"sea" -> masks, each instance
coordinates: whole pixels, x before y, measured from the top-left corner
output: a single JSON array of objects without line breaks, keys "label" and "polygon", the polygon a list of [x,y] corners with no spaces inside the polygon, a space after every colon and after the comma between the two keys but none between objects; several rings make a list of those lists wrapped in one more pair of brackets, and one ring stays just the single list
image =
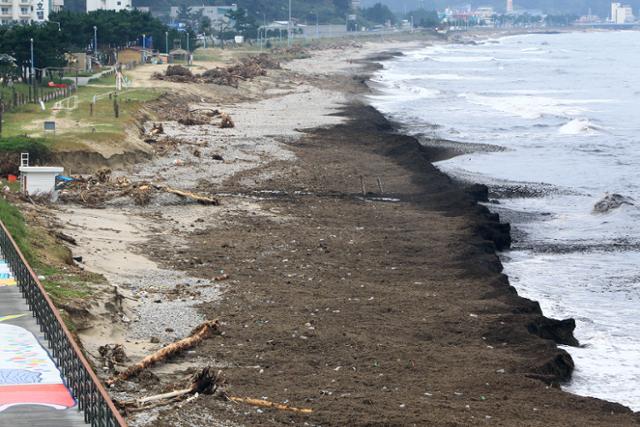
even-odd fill
[{"label": "sea", "polygon": [[[512,225],[514,241],[512,249],[501,254],[505,270],[520,295],[539,302],[545,315],[556,319],[574,318],[580,347],[565,347],[577,364],[572,381],[563,388],[572,393],[614,401],[640,411],[640,72],[640,32],[629,31],[515,35],[489,39],[473,44],[441,44],[406,52],[404,56],[385,62],[371,81],[376,90],[370,97],[371,104],[426,144],[434,138],[464,143],[469,152],[435,165],[456,179],[485,184],[490,187],[492,200],[486,205]],[[599,201],[616,194],[623,203],[610,209],[593,209]]]}]

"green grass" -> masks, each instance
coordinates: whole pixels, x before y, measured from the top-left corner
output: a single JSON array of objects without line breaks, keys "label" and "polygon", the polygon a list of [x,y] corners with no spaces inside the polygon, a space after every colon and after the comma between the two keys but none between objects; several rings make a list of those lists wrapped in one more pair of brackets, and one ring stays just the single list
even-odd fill
[{"label": "green grass", "polygon": [[110,76],[105,76],[98,78],[90,79],[89,81],[89,85],[111,85],[115,91],[115,87],[116,81],[115,75],[108,75]]},{"label": "green grass", "polygon": [[77,280],[65,280],[64,276],[60,274],[53,276],[48,276],[53,278],[46,279],[42,281],[43,286],[47,292],[52,298],[57,305],[67,300],[78,299],[82,299],[88,297],[91,293],[88,285],[84,282]]},{"label": "green grass", "polygon": [[[3,130],[3,136],[10,136],[28,135],[40,137],[51,149],[83,147],[89,142],[108,143],[122,141],[126,136],[126,129],[133,124],[136,114],[144,103],[158,98],[162,94],[161,90],[147,88],[133,89],[127,89],[120,93],[118,97],[120,108],[120,117],[116,119],[114,113],[113,98],[109,100],[109,94],[115,92],[115,76],[110,76],[91,81],[92,85],[79,88],[75,95],[77,99],[77,108],[72,110],[60,110],[53,113],[52,109],[56,101],[47,102],[45,112],[38,105],[28,104],[4,115]],[[58,125],[55,135],[51,133],[44,133],[43,125],[46,120],[64,121],[68,126]],[[97,100],[91,116],[89,109],[95,95]]]},{"label": "green grass", "polygon": [[[13,100],[13,92],[12,88],[8,87],[0,87],[0,94],[5,104],[10,104]],[[29,92],[29,85],[24,83],[15,83],[14,86],[16,93],[21,94],[28,96]],[[58,88],[50,88],[47,86],[38,86],[38,92],[44,94],[55,92]]]},{"label": "green grass", "polygon": [[[3,198],[0,198],[0,219],[5,225],[28,262],[38,274],[46,278],[42,281],[43,286],[57,306],[62,306],[74,300],[91,298],[92,293],[91,284],[105,284],[105,278],[98,274],[75,270],[68,267],[68,260],[71,254],[67,248],[40,227],[32,227],[26,224],[24,217],[18,208]],[[74,326],[66,319],[70,327]]]},{"label": "green grass", "polygon": [[22,252],[26,259],[30,262],[34,260],[33,252],[29,243],[29,238],[24,218],[18,208],[11,204],[3,198],[0,198],[0,218],[15,241],[17,245]]}]

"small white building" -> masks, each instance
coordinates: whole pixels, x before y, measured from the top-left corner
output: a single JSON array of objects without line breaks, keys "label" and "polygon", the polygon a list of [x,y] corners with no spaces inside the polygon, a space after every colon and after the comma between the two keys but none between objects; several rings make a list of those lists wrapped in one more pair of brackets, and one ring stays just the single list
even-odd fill
[{"label": "small white building", "polygon": [[63,173],[64,169],[63,167],[41,167],[21,166],[19,170],[21,174],[21,185],[23,193],[30,195],[51,195],[51,200],[55,202],[58,197],[58,192],[56,189],[56,177]]},{"label": "small white building", "polygon": [[132,0],[86,0],[86,11],[90,12],[98,10],[111,10],[115,11],[128,10],[132,10]]}]

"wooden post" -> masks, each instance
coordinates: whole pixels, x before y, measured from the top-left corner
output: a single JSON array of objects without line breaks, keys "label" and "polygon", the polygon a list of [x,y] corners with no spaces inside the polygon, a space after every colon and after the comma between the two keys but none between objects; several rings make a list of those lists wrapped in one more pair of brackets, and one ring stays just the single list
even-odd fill
[{"label": "wooden post", "polygon": [[0,137],[2,137],[2,128],[3,122],[2,124],[3,119],[4,107],[4,103],[1,98],[0,101]]},{"label": "wooden post", "polygon": [[381,178],[379,177],[377,177],[377,181],[380,192],[380,194],[384,194],[384,192]]},{"label": "wooden post", "polygon": [[361,186],[362,196],[365,197],[366,197],[366,189],[364,181],[364,177],[362,176],[360,176],[360,180]]},{"label": "wooden post", "polygon": [[114,98],[114,112],[115,118],[119,118],[119,106],[117,98],[118,97]]},{"label": "wooden post", "polygon": [[94,112],[94,103],[92,102],[88,105],[90,105],[90,116],[93,116]]}]

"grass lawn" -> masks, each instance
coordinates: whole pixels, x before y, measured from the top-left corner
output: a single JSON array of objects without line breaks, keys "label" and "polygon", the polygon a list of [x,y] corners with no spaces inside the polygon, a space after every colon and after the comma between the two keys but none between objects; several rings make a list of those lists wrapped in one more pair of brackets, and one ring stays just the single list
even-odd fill
[{"label": "grass lawn", "polygon": [[[13,90],[9,87],[4,87],[0,86],[0,94],[5,103],[9,103],[12,102]],[[22,94],[28,96],[29,92],[29,85],[24,83],[15,83],[14,87],[17,93]],[[59,89],[54,88],[50,88],[45,86],[39,86],[38,88],[39,94],[41,90],[43,94],[54,92]]]},{"label": "grass lawn", "polygon": [[[120,109],[120,117],[115,119],[114,108],[115,76],[109,76],[91,81],[88,86],[80,87],[74,96],[62,101],[53,101],[46,103],[46,110],[35,104],[28,104],[4,115],[3,128],[3,137],[22,135],[43,138],[54,150],[58,148],[71,149],[93,142],[116,143],[126,138],[126,129],[133,124],[135,117],[143,103],[158,98],[162,91],[147,88],[141,89],[126,89],[117,96]],[[43,126],[45,121],[56,121],[57,127],[56,133],[44,133]],[[92,115],[89,107],[96,98]],[[53,109],[57,102],[60,102],[59,109]]]}]

